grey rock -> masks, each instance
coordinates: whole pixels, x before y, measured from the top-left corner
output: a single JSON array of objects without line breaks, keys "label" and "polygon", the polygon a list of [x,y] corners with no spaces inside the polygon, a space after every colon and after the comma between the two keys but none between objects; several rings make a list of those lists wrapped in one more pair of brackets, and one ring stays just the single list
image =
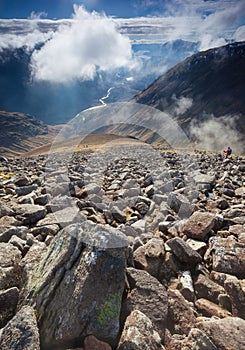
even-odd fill
[{"label": "grey rock", "polygon": [[209,232],[211,231],[215,224],[215,215],[211,213],[196,211],[190,217],[183,226],[182,230],[184,234],[188,235],[187,236],[195,239],[204,240]]},{"label": "grey rock", "polygon": [[15,189],[16,195],[20,197],[20,196],[24,196],[31,193],[32,192],[37,190],[38,186],[36,185],[28,185],[30,186],[16,187]]},{"label": "grey rock", "polygon": [[14,215],[14,210],[5,204],[1,203],[0,204],[0,218],[4,216],[10,216]]},{"label": "grey rock", "polygon": [[15,208],[16,214],[18,219],[22,221],[23,225],[26,225],[33,224],[40,220],[44,218],[46,214],[46,210],[43,206],[27,204],[23,204],[21,205],[17,205]]},{"label": "grey rock", "polygon": [[20,250],[16,247],[9,243],[0,243],[0,267],[9,267],[13,266],[18,265],[21,259],[21,254]]},{"label": "grey rock", "polygon": [[0,328],[3,328],[12,317],[14,316],[16,309],[19,297],[19,291],[17,287],[12,287],[12,288],[2,291],[0,291]]},{"label": "grey rock", "polygon": [[30,274],[25,289],[30,303],[35,303],[39,315],[40,333],[46,347],[64,346],[67,342],[72,342],[78,338],[82,338],[93,333],[97,338],[109,342],[114,342],[119,332],[119,318],[121,306],[121,301],[124,288],[127,241],[124,235],[117,230],[100,225],[94,225],[88,222],[81,227],[75,224],[67,227],[59,232],[48,248],[48,253],[39,263],[34,275]]},{"label": "grey rock", "polygon": [[156,279],[150,275],[145,271],[137,270],[133,268],[127,268],[127,275],[130,287],[130,293],[126,301],[126,305],[125,306],[128,314],[135,310],[138,310],[145,314],[151,321],[155,330],[159,333],[161,339],[164,339],[166,323],[167,319],[168,309],[167,293],[165,287]]},{"label": "grey rock", "polygon": [[16,247],[23,253],[24,247],[26,243],[26,241],[17,236],[13,235],[9,241],[9,243],[13,244],[12,245]]},{"label": "grey rock", "polygon": [[142,219],[137,221],[131,225],[136,232],[140,235],[144,233],[145,233],[146,229],[146,221]]},{"label": "grey rock", "polygon": [[209,300],[217,304],[219,303],[218,299],[220,294],[224,294],[225,293],[225,289],[221,286],[210,279],[209,277],[202,274],[199,274],[199,275],[197,279],[194,284],[196,294],[197,298],[204,298]]},{"label": "grey rock", "polygon": [[111,213],[112,215],[115,220],[120,223],[125,223],[126,221],[126,215],[123,211],[118,208],[119,207],[114,206],[113,208],[112,206]]},{"label": "grey rock", "polygon": [[25,176],[21,177],[20,177],[16,179],[14,183],[15,183],[15,185],[20,187],[27,186],[31,184],[31,181],[29,177]]},{"label": "grey rock", "polygon": [[152,321],[142,312],[138,310],[135,310],[127,317],[117,350],[140,350],[144,349],[159,350],[165,350],[161,342],[161,338],[158,332],[154,328]]},{"label": "grey rock", "polygon": [[16,236],[22,239],[24,239],[26,238],[27,230],[28,230],[26,226],[21,226],[17,227],[10,227],[2,231],[4,232],[0,233],[0,242],[5,242],[7,243],[11,238],[11,237],[15,235]]},{"label": "grey rock", "polygon": [[213,270],[237,276],[239,278],[245,278],[245,257],[244,250],[245,246],[244,243],[239,243],[234,236],[230,236],[226,238],[218,237],[211,237],[209,241],[209,247],[205,255],[206,259],[211,259]]},{"label": "grey rock", "polygon": [[42,226],[53,225],[55,224],[64,227],[71,224],[75,222],[79,222],[80,219],[81,221],[81,216],[79,215],[79,211],[77,207],[75,206],[71,206],[66,208],[65,208],[52,213],[48,214],[42,219],[37,222],[38,227]]},{"label": "grey rock", "polygon": [[191,265],[195,265],[202,261],[202,257],[193,249],[184,240],[179,237],[174,237],[166,242],[167,244],[171,249],[174,254],[178,259],[180,261],[186,264]]},{"label": "grey rock", "polygon": [[227,317],[222,319],[209,319],[209,318],[197,323],[196,327],[200,329],[211,339],[214,344],[219,350],[236,349],[243,349],[245,346],[245,322],[243,319],[236,317]]},{"label": "grey rock", "polygon": [[196,319],[193,308],[191,307],[189,302],[187,302],[180,292],[180,291],[172,289],[168,289],[168,305],[169,305],[167,321],[167,327],[170,331],[172,333],[184,334],[188,335],[191,328],[195,326],[196,322]]},{"label": "grey rock", "polygon": [[3,290],[11,288],[16,286],[19,287],[21,286],[22,282],[22,269],[20,265],[13,265],[15,266],[5,267],[0,267],[0,290]]},{"label": "grey rock", "polygon": [[186,218],[190,216],[193,211],[193,207],[190,203],[188,199],[188,198],[181,194],[172,192],[168,195],[167,203],[170,208],[174,210],[174,212],[178,214],[181,218]]},{"label": "grey rock", "polygon": [[2,330],[0,338],[0,346],[1,350],[40,350],[40,345],[38,328],[34,309],[28,306],[23,306],[19,311],[7,324]]},{"label": "grey rock", "polygon": [[192,277],[190,271],[182,271],[181,273],[180,271],[179,281],[179,285],[180,283],[179,289],[184,298],[189,301],[192,302],[195,300],[195,294],[193,282]]}]

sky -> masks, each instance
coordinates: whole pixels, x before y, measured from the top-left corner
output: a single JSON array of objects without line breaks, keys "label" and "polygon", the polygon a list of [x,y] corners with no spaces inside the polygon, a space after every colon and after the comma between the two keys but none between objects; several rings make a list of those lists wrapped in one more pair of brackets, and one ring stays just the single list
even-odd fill
[{"label": "sky", "polygon": [[115,70],[120,68],[133,69],[140,68],[141,63],[139,57],[135,57],[132,48],[132,44],[157,44],[180,39],[199,43],[199,51],[224,45],[229,41],[240,41],[245,40],[245,0],[82,0],[0,0],[0,52],[7,48],[18,48],[23,47],[32,53],[30,68],[33,81],[48,81],[61,84],[77,80],[92,80],[98,72]]},{"label": "sky", "polygon": [[83,5],[89,11],[105,12],[107,15],[112,16],[127,18],[141,16],[155,15],[164,14],[171,5],[172,1],[166,0],[50,0],[0,0],[0,10],[1,18],[27,18],[33,12],[42,14],[48,18],[53,19],[69,18],[73,12],[73,6],[75,2],[78,5]]}]

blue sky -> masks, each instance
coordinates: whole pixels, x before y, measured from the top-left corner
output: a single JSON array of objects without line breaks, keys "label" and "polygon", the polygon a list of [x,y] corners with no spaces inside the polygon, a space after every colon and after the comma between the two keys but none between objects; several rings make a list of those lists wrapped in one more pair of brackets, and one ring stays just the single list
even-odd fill
[{"label": "blue sky", "polygon": [[[173,16],[177,13],[190,14],[195,13],[204,16],[211,14],[218,11],[230,11],[234,5],[244,2],[244,0],[0,0],[0,18],[26,18],[30,17],[31,13],[42,14],[42,16],[51,19],[71,18],[74,4],[82,5],[90,12],[94,10],[100,13],[105,12],[107,16],[112,16],[126,18],[144,16]],[[245,14],[242,12],[241,16]]]},{"label": "blue sky", "polygon": [[172,1],[146,0],[73,0],[0,0],[0,18],[27,18],[33,12],[46,14],[47,18],[70,18],[73,11],[73,4],[82,5],[89,11],[105,12],[107,15],[126,18],[130,17],[150,15],[154,15],[161,11],[161,13],[166,1],[166,3],[170,3]]}]

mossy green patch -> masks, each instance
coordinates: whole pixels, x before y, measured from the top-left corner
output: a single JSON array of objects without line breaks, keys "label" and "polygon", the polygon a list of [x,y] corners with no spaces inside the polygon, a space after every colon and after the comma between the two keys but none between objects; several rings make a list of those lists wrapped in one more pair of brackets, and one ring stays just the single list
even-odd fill
[{"label": "mossy green patch", "polygon": [[121,296],[117,294],[113,294],[108,297],[108,298],[99,308],[99,314],[97,319],[100,325],[103,326],[106,321],[111,322],[113,318],[114,319],[118,319],[120,311],[121,305]]}]

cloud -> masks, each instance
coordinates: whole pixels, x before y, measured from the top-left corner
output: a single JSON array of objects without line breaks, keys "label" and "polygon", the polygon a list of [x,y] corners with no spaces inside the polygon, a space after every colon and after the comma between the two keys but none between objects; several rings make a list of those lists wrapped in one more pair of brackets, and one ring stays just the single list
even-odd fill
[{"label": "cloud", "polygon": [[121,67],[132,67],[135,63],[133,60],[131,46],[129,39],[119,33],[114,21],[105,16],[94,13],[89,13],[81,6],[74,6],[75,13],[73,22],[69,25],[64,25],[59,27],[58,31],[54,33],[52,38],[39,50],[37,50],[33,53],[31,62],[32,76],[34,80],[39,80],[61,83],[65,83],[76,79],[85,80],[93,79],[97,70],[106,71]]},{"label": "cloud", "polygon": [[32,11],[29,17],[28,18],[28,19],[33,20],[44,18],[48,17],[47,16],[47,13],[45,12],[40,12],[36,13],[35,11]]},{"label": "cloud", "polygon": [[199,123],[192,122],[190,129],[191,134],[197,141],[197,148],[204,149],[212,151],[222,151],[229,146],[233,149],[235,153],[239,154],[243,154],[245,152],[244,141],[244,135],[238,132],[236,124],[239,118],[239,117],[235,115],[227,115],[216,118],[213,116],[206,116],[206,121]]},{"label": "cloud", "polygon": [[240,27],[239,27],[236,31],[234,35],[235,42],[236,41],[244,41],[245,39],[245,25]]},{"label": "cloud", "polygon": [[174,115],[178,116],[184,114],[192,105],[193,104],[193,100],[190,98],[189,98],[182,96],[179,98],[178,98],[174,95],[173,94],[172,99],[174,102],[175,106],[173,111]]}]

